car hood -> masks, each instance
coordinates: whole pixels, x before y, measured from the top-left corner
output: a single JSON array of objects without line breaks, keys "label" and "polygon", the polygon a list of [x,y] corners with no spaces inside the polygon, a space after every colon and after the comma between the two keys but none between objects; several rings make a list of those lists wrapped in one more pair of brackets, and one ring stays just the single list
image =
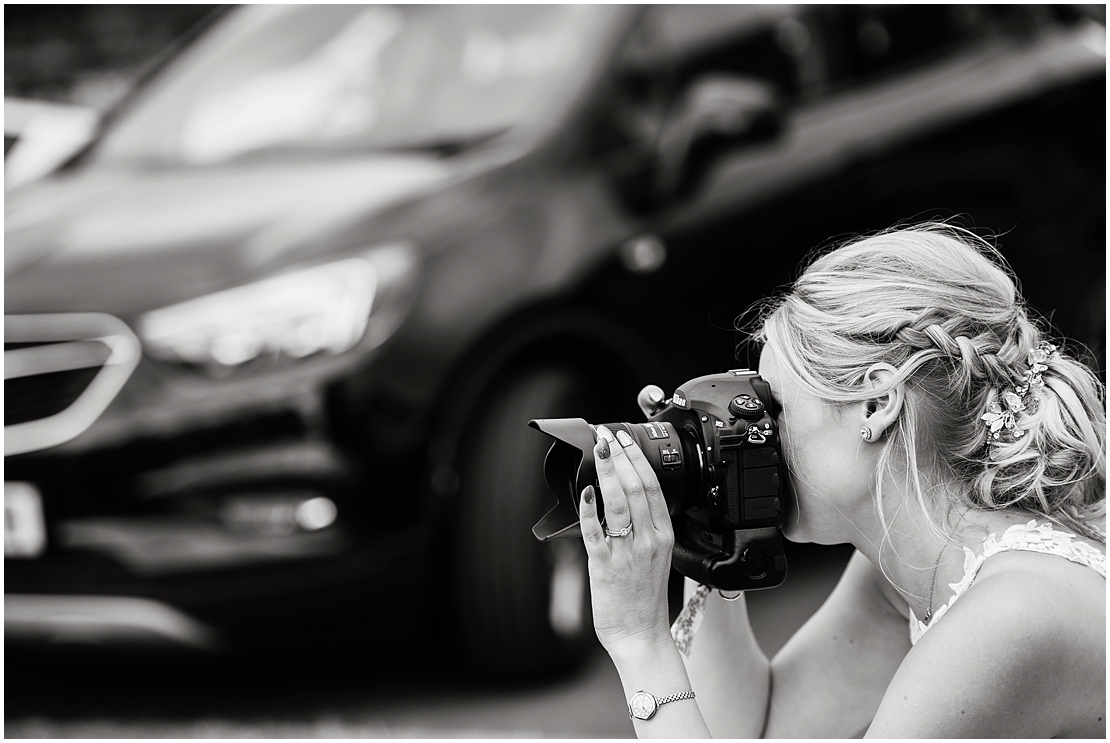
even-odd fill
[{"label": "car hood", "polygon": [[88,169],[51,178],[7,194],[5,234],[5,313],[99,311],[125,316],[248,281],[281,268],[283,258],[295,250],[300,257],[313,242],[322,242],[345,225],[442,185],[459,171],[447,161],[429,156],[363,157],[331,161],[268,163],[230,168],[162,170]]}]

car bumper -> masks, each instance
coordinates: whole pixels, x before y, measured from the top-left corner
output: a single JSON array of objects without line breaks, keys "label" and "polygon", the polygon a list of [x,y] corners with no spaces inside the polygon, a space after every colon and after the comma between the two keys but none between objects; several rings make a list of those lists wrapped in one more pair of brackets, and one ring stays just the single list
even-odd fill
[{"label": "car bumper", "polygon": [[247,646],[281,636],[287,638],[299,632],[318,638],[322,627],[340,634],[345,627],[365,630],[386,621],[403,626],[418,626],[416,595],[421,592],[430,542],[430,531],[420,526],[382,534],[334,554],[286,559],[224,569],[140,573],[102,551],[82,549],[51,549],[37,559],[5,559],[5,639],[16,642],[77,642],[114,644],[159,643],[202,649],[220,649],[226,645]]},{"label": "car bumper", "polygon": [[381,614],[381,596],[404,596],[413,586],[429,546],[430,521],[414,496],[411,473],[420,445],[376,453],[373,434],[390,438],[389,420],[410,419],[416,409],[388,405],[391,417],[374,418],[375,396],[367,391],[367,354],[320,359],[263,379],[209,380],[143,361],[101,418],[79,436],[59,446],[6,458],[6,480],[25,483],[40,497],[46,550],[5,560],[6,596],[16,599],[7,637],[16,640],[80,637],[82,625],[96,641],[160,640],[197,647],[211,646],[220,630],[251,632],[260,626],[270,630]]},{"label": "car bumper", "polygon": [[216,649],[220,643],[218,632],[168,604],[148,599],[122,596],[9,594],[5,595],[5,637],[7,641],[95,644],[168,644],[203,650]]}]

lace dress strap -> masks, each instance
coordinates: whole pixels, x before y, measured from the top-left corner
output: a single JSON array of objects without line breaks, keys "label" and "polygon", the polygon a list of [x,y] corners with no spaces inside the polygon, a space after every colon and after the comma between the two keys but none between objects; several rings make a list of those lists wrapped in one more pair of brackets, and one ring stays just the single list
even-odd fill
[{"label": "lace dress strap", "polygon": [[911,644],[916,644],[922,635],[942,617],[961,595],[969,589],[986,559],[997,553],[1014,550],[1039,552],[1056,555],[1091,568],[1106,578],[1105,555],[1087,543],[1075,539],[1073,534],[1053,529],[1050,523],[1038,524],[1035,519],[1025,524],[1017,524],[1010,527],[1000,536],[991,533],[985,541],[982,553],[978,554],[964,546],[964,576],[959,582],[948,584],[954,593],[950,600],[936,611],[928,624],[918,620],[911,609],[909,625]]}]

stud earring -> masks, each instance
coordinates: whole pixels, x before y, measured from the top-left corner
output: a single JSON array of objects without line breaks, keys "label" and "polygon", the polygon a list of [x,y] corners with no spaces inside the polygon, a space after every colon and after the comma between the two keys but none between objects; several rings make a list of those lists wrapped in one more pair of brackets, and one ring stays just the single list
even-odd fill
[{"label": "stud earring", "polygon": [[872,437],[872,430],[868,427],[862,427],[861,434],[865,441],[870,441]]}]

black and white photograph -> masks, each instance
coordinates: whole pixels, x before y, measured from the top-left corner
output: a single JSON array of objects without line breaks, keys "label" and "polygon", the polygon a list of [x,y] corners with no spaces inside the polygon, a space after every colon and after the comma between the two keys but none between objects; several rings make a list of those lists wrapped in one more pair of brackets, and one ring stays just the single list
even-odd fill
[{"label": "black and white photograph", "polygon": [[9,739],[466,738],[1106,738],[1106,5],[1058,4],[430,4],[68,5],[4,4],[4,736]]}]

